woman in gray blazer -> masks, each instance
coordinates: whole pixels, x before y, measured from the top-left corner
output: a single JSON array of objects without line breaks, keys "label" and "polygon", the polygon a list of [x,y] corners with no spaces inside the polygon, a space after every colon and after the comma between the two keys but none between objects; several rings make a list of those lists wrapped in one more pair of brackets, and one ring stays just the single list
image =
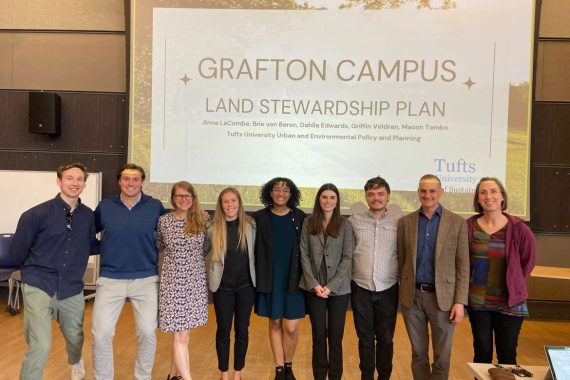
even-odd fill
[{"label": "woman in gray blazer", "polygon": [[349,301],[350,285],[350,271],[354,246],[352,226],[340,214],[340,196],[337,186],[329,183],[322,185],[316,195],[313,214],[304,221],[301,237],[301,260],[303,271],[300,287],[307,291],[307,305],[312,327],[313,347],[312,365],[314,380],[326,380],[328,375],[328,379],[333,380],[341,379],[343,371],[342,344],[347,306]]},{"label": "woman in gray blazer", "polygon": [[255,240],[255,225],[253,220],[245,214],[239,192],[234,188],[226,188],[219,195],[213,220],[207,229],[206,238],[204,244],[204,252],[211,255],[211,261],[208,276],[209,288],[213,293],[213,298],[217,324],[216,339],[216,348],[218,359],[218,367],[221,372],[221,380],[229,380],[229,364],[230,336],[232,321],[235,316],[234,369],[233,380],[241,380],[241,371],[244,367],[248,344],[248,330],[250,317],[255,298],[255,265],[253,244]]}]

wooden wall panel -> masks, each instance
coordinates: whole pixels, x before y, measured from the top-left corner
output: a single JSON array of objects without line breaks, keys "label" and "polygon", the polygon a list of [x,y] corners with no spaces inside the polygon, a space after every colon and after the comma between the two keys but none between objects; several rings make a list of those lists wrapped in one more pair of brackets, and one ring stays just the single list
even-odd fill
[{"label": "wooden wall panel", "polygon": [[570,287],[566,284],[564,280],[544,278],[531,278],[528,284],[530,285],[529,294],[529,298],[532,299],[544,301],[563,301],[570,302],[570,295],[568,291]]},{"label": "wooden wall panel", "polygon": [[559,41],[538,41],[538,50],[536,76],[535,100],[540,101],[566,101],[570,102],[570,68],[570,40],[563,40]]},{"label": "wooden wall panel", "polygon": [[11,81],[13,68],[12,61],[12,57],[13,35],[5,33],[0,33],[0,88],[9,88],[13,85]]},{"label": "wooden wall panel", "polygon": [[542,0],[540,25],[539,32],[539,37],[570,38],[570,22],[568,22],[570,13],[570,1],[566,0]]},{"label": "wooden wall panel", "polygon": [[547,232],[570,233],[570,167],[532,167],[531,194],[533,200],[531,210],[531,223],[534,228],[540,231]]},{"label": "wooden wall panel", "polygon": [[91,171],[103,171],[103,186],[104,196],[112,196],[117,190],[115,178],[117,168],[126,162],[127,158],[128,129],[126,121],[127,107],[124,94],[106,94],[60,93],[62,106],[62,125],[61,136],[57,137],[28,133],[28,91],[0,91],[0,169],[11,170],[55,170],[59,164],[74,160],[82,161]]},{"label": "wooden wall panel", "polygon": [[69,131],[73,134],[61,142],[67,148],[68,146],[83,147],[82,150],[94,151],[127,153],[128,135],[128,127],[123,116],[126,111],[126,102],[125,95],[95,94],[62,94],[62,138],[64,130]]},{"label": "wooden wall panel", "polygon": [[[20,143],[16,141],[27,137],[28,109],[27,93],[23,93],[4,91],[0,91],[0,149],[9,149]],[[31,149],[30,145],[24,144],[26,148]],[[15,136],[20,136],[19,138]]]},{"label": "wooden wall panel", "polygon": [[[570,236],[570,197],[569,193],[570,185],[570,79],[570,41],[570,3],[566,0],[543,0],[537,2],[540,7],[539,39],[537,46],[535,89],[535,97],[533,107],[531,148],[531,225],[537,232],[538,237],[543,233],[561,233]],[[545,265],[570,267],[568,248],[568,244],[560,243],[566,253],[553,249],[554,245],[541,244],[539,238],[539,260]]]},{"label": "wooden wall panel", "polygon": [[127,154],[128,128],[125,120],[126,106],[125,94],[117,94],[58,93],[61,97],[61,135],[57,137],[28,133],[28,92],[22,91],[0,91],[0,148],[16,150],[43,150],[95,152],[115,154]]},{"label": "wooden wall panel", "polygon": [[[537,265],[546,266],[557,266],[570,268],[570,234],[565,235],[561,234],[554,235],[550,234],[541,234],[536,236],[537,242]],[[570,287],[570,282],[568,284]]]},{"label": "wooden wall panel", "polygon": [[34,30],[83,30],[106,31],[125,31],[125,24],[124,1],[116,0],[13,0],[0,0],[0,29]]},{"label": "wooden wall panel", "polygon": [[0,74],[0,88],[11,89],[69,91],[112,92],[126,93],[126,35],[106,34],[24,33],[0,33],[0,57],[10,57],[0,59],[0,67],[7,67],[7,73]]},{"label": "wooden wall panel", "polygon": [[570,103],[535,103],[533,110],[532,137],[532,160],[533,164],[542,165],[565,165],[570,166]]}]

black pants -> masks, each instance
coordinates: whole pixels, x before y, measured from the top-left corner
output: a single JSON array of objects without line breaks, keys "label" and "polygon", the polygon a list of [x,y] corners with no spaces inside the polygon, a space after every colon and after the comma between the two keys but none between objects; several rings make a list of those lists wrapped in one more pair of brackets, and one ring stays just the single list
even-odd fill
[{"label": "black pants", "polygon": [[474,358],[474,362],[479,363],[492,363],[493,357],[493,334],[494,336],[498,363],[505,364],[517,364],[516,360],[518,339],[524,317],[512,316],[493,311],[479,311],[469,310],[468,313],[473,336]]},{"label": "black pants", "polygon": [[223,372],[228,371],[230,343],[230,336],[232,325],[232,321],[235,314],[234,370],[242,370],[245,365],[245,359],[248,347],[248,331],[250,318],[255,296],[255,291],[253,287],[247,287],[237,290],[219,290],[213,293],[213,300],[217,323],[216,338],[216,348],[218,360],[218,369]]},{"label": "black pants", "polygon": [[[347,308],[349,299],[349,295],[330,296],[326,299],[318,297],[313,293],[308,292],[306,297],[308,310],[312,328],[312,363],[314,380],[326,380],[327,376],[331,380],[340,380],[343,372],[343,357],[342,344]],[[328,351],[327,348],[327,339],[328,341]]]},{"label": "black pants", "polygon": [[353,311],[355,327],[359,341],[358,345],[359,351],[361,376],[361,380],[373,380],[375,367],[378,372],[378,380],[389,380],[392,370],[393,346],[393,339],[397,317],[399,285],[395,284],[386,290],[378,292],[367,290],[352,282],[351,306]]}]

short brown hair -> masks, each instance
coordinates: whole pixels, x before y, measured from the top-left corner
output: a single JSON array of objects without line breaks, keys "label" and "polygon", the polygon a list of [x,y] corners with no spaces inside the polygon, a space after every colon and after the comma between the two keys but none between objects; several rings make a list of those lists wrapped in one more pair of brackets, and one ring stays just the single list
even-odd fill
[{"label": "short brown hair", "polygon": [[77,168],[83,171],[84,175],[84,179],[87,180],[88,174],[87,169],[82,163],[76,162],[72,162],[70,163],[66,163],[59,166],[57,170],[57,178],[62,179],[63,172],[73,168]]},{"label": "short brown hair", "polygon": [[482,182],[491,181],[496,183],[499,188],[501,193],[503,197],[503,201],[501,205],[501,211],[506,211],[508,204],[508,199],[506,191],[504,186],[498,178],[494,177],[482,177],[478,183],[475,190],[473,203],[474,211],[478,213],[483,213],[484,211],[478,201],[479,191],[480,186]]},{"label": "short brown hair", "polygon": [[146,176],[145,170],[140,166],[132,163],[128,163],[120,167],[117,173],[117,180],[120,180],[122,175],[123,171],[128,170],[136,170],[140,172],[143,181],[145,180]]},{"label": "short brown hair", "polygon": [[376,189],[384,187],[389,195],[391,191],[389,185],[385,179],[379,176],[372,178],[368,180],[364,186],[364,190],[367,191],[372,189]]},{"label": "short brown hair", "polygon": [[420,183],[425,180],[435,180],[438,184],[441,189],[441,186],[442,188],[441,181],[436,175],[430,174],[426,174],[422,176],[419,181]]}]

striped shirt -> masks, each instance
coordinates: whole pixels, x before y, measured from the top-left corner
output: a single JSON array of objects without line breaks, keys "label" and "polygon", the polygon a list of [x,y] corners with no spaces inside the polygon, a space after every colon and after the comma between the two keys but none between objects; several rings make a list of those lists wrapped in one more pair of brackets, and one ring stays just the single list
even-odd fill
[{"label": "striped shirt", "polygon": [[355,249],[352,264],[352,280],[359,286],[370,291],[383,291],[394,285],[398,280],[397,237],[397,225],[400,215],[390,213],[387,211],[382,218],[376,218],[369,212],[355,214],[348,218],[353,227],[355,242]]},{"label": "striped shirt", "polygon": [[508,291],[506,283],[506,277],[507,265],[505,248],[506,246],[506,236],[509,224],[490,235],[482,229],[476,220],[473,225],[473,235],[470,248],[473,263],[469,291],[469,307],[474,310],[489,311],[495,311],[512,316],[525,317],[529,316],[528,308],[525,301],[511,307],[507,305],[508,295]]}]

